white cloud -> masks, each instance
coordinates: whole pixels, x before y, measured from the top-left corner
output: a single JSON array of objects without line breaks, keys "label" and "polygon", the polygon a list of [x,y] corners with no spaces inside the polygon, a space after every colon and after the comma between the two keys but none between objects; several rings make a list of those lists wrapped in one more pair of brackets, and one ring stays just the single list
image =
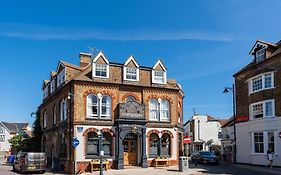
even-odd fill
[{"label": "white cloud", "polygon": [[92,29],[70,28],[55,27],[34,25],[24,24],[20,24],[0,23],[0,36],[15,38],[27,39],[34,40],[91,40],[95,39],[100,40],[107,40],[130,41],[157,41],[190,40],[197,40],[212,41],[225,42],[235,40],[238,38],[234,36],[229,34],[210,32],[203,32],[181,31],[173,31],[153,30],[149,29],[137,30],[126,30],[128,31],[120,30],[109,31],[107,30],[100,30],[100,31]]}]

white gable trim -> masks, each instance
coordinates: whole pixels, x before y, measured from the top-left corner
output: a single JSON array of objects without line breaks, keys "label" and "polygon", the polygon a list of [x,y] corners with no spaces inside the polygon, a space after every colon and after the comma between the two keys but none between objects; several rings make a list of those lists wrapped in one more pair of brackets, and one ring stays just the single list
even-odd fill
[{"label": "white gable trim", "polygon": [[125,63],[124,66],[126,66],[131,62],[129,61],[133,61],[137,68],[139,68],[139,66],[134,57],[132,56],[130,56]]},{"label": "white gable trim", "polygon": [[257,41],[251,50],[249,54],[251,55],[254,54],[255,50],[257,47],[262,46],[262,48],[263,48],[267,49],[268,47],[268,45],[264,43]]},{"label": "white gable trim", "polygon": [[154,66],[153,67],[154,71],[159,64],[164,70],[166,73],[166,68],[160,59],[158,59],[158,60]]},{"label": "white gable trim", "polygon": [[10,134],[10,131],[1,121],[0,123]]},{"label": "white gable trim", "polygon": [[102,57],[107,64],[109,64],[109,62],[106,56],[100,51],[93,60],[93,64],[94,63],[96,62],[98,58]]}]

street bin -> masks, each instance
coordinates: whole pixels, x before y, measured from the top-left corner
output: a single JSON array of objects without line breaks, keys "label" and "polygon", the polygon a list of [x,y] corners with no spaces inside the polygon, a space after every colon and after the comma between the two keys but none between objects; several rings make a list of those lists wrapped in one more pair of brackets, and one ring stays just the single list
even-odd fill
[{"label": "street bin", "polygon": [[179,158],[179,171],[182,172],[187,171],[189,167],[188,162],[188,157],[182,156],[180,157]]}]

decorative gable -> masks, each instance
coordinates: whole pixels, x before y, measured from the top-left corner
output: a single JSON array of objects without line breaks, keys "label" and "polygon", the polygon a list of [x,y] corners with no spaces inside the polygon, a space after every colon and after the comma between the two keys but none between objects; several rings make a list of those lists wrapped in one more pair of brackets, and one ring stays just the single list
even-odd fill
[{"label": "decorative gable", "polygon": [[166,68],[160,59],[159,59],[153,67],[152,72],[152,83],[159,84],[166,84],[167,79],[166,76]]},{"label": "decorative gable", "polygon": [[109,62],[105,55],[101,52],[99,52],[93,60],[92,65],[92,75],[93,79],[94,77],[99,78],[109,78]]},{"label": "decorative gable", "polygon": [[123,78],[124,80],[135,81],[139,81],[139,66],[134,57],[132,56],[130,56],[124,64],[123,69]]},{"label": "decorative gable", "polygon": [[256,63],[257,62],[261,61],[265,59],[269,56],[271,55],[271,54],[277,46],[276,44],[271,43],[259,40],[256,41],[256,42],[249,53],[250,55],[254,55],[255,59]]}]

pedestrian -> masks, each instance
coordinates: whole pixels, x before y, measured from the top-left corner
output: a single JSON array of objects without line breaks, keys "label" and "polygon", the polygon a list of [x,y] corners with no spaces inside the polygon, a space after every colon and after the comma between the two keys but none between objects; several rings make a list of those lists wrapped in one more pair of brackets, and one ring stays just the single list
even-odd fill
[{"label": "pedestrian", "polygon": [[267,158],[269,162],[267,165],[268,166],[271,168],[272,168],[273,161],[274,157],[274,153],[271,149],[270,147],[267,152]]}]

